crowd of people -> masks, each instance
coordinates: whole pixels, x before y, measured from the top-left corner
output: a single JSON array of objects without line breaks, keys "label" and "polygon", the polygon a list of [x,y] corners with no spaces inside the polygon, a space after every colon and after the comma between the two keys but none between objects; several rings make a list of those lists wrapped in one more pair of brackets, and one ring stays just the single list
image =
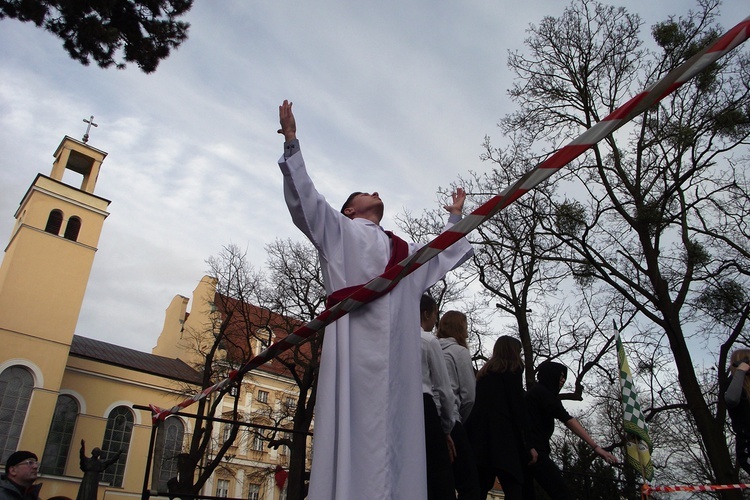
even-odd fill
[{"label": "crowd of people", "polygon": [[[427,465],[428,499],[485,499],[498,479],[506,499],[535,499],[535,482],[553,499],[571,498],[560,470],[550,457],[550,442],[554,429],[554,421],[558,420],[583,440],[607,463],[617,463],[616,457],[598,445],[578,421],[568,414],[559,398],[559,392],[566,381],[567,368],[558,362],[544,361],[537,368],[537,383],[525,393],[522,378],[523,371],[522,346],[518,339],[507,335],[497,338],[491,357],[475,375],[467,345],[467,320],[465,315],[457,311],[448,311],[437,321],[437,305],[429,295],[424,295],[420,305],[423,380]],[[434,354],[436,337],[443,352],[443,367]],[[446,396],[444,370],[450,382],[451,392]],[[435,337],[429,333],[437,322],[437,331]],[[452,468],[444,465],[452,461]]]}]

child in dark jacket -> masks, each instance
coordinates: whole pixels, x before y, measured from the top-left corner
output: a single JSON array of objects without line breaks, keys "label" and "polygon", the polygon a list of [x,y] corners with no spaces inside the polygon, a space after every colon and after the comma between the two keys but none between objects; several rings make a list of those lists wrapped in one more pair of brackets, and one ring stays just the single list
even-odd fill
[{"label": "child in dark jacket", "polygon": [[536,450],[538,455],[536,463],[527,468],[528,475],[524,483],[524,500],[531,500],[535,499],[534,488],[534,479],[553,500],[566,500],[571,498],[559,467],[550,458],[550,440],[554,431],[554,422],[556,418],[593,448],[596,453],[609,463],[617,463],[616,457],[598,445],[578,421],[567,412],[559,398],[559,393],[567,379],[567,368],[562,364],[550,361],[544,361],[537,368],[537,384],[527,391],[526,402],[530,425],[529,440],[528,445]]}]

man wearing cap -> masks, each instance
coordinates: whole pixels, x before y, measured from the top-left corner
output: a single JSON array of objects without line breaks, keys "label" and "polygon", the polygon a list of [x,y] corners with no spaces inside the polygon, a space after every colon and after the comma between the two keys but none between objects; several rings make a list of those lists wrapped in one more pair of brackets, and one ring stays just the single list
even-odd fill
[{"label": "man wearing cap", "polygon": [[16,451],[10,455],[6,462],[5,470],[5,474],[0,477],[0,500],[38,500],[42,484],[34,484],[38,477],[39,463],[36,455],[29,451]]}]

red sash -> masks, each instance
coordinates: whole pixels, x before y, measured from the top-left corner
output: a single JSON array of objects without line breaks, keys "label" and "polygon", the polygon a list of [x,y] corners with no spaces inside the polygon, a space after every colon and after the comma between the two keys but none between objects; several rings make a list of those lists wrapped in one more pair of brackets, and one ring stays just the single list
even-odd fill
[{"label": "red sash", "polygon": [[[402,239],[394,234],[390,231],[384,231],[391,240],[391,256],[386,266],[386,270],[397,264],[407,257],[409,249],[408,244]],[[340,289],[335,291],[327,297],[326,303],[326,307],[329,308],[340,302],[356,290],[364,285],[360,284]]]}]

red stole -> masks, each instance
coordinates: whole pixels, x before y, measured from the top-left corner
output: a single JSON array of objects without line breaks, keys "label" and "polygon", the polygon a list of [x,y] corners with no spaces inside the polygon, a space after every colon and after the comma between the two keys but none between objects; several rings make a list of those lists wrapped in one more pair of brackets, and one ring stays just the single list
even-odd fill
[{"label": "red stole", "polygon": [[[391,255],[385,269],[386,270],[392,267],[400,262],[408,256],[409,250],[408,244],[402,239],[394,234],[390,231],[384,231],[391,240]],[[356,290],[363,286],[363,284],[343,288],[335,291],[328,296],[326,302],[326,307],[329,308],[340,302],[351,294]]]}]

